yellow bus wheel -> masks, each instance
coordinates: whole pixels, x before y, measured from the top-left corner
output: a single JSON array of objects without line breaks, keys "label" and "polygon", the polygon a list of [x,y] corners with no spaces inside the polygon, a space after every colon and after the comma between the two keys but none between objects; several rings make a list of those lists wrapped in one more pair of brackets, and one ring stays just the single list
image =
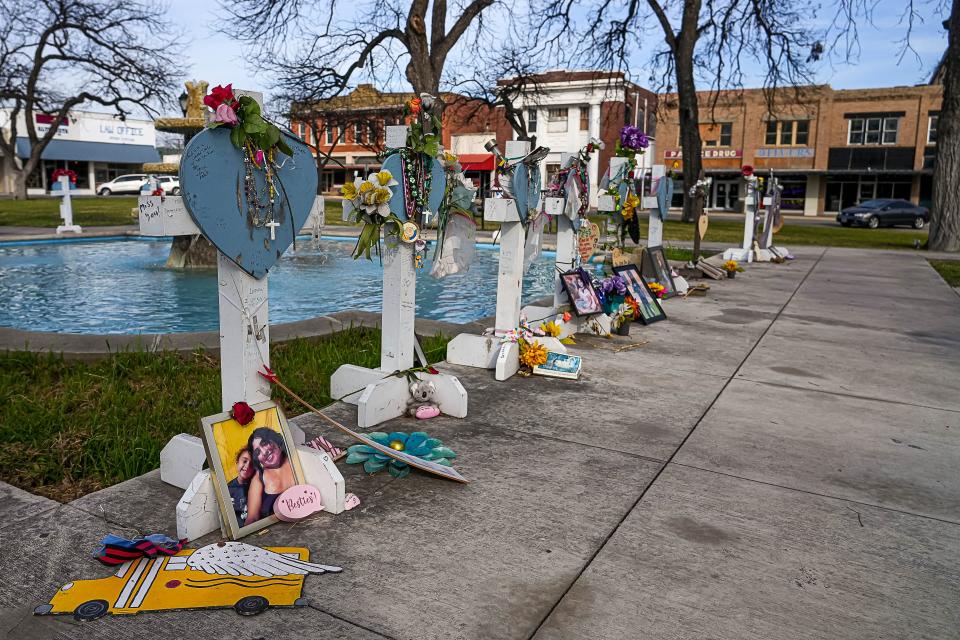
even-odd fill
[{"label": "yellow bus wheel", "polygon": [[91,600],[79,605],[75,610],[73,615],[76,620],[83,621],[91,621],[99,618],[109,612],[109,604],[104,600]]},{"label": "yellow bus wheel", "polygon": [[259,596],[249,596],[241,599],[234,606],[235,610],[238,614],[246,616],[256,615],[264,611],[269,607],[269,603],[266,598]]}]

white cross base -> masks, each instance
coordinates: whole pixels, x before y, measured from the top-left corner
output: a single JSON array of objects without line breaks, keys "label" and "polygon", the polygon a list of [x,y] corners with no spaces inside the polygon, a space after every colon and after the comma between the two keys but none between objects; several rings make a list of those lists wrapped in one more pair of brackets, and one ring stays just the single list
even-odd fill
[{"label": "white cross base", "polygon": [[[358,406],[357,424],[362,430],[405,414],[411,398],[406,376],[395,376],[395,372],[408,370],[414,366],[416,270],[413,263],[414,244],[391,241],[384,240],[382,253],[383,273],[383,294],[381,332],[381,366],[373,369],[352,365],[341,365],[331,377],[331,397]],[[464,418],[467,414],[468,402],[467,393],[457,378],[451,375],[418,373],[416,377],[432,381],[436,389],[435,401],[441,412],[452,417]]]},{"label": "white cross base", "polygon": [[[269,360],[268,278],[255,279],[218,251],[218,272],[221,378],[221,406],[227,412],[235,402],[244,401],[250,405],[270,399],[270,385],[258,373]],[[181,435],[172,438],[161,454],[161,478],[187,490],[177,507],[178,536],[193,539],[211,532],[220,527],[216,498],[209,470],[202,471],[195,466],[200,454],[195,449],[202,444]],[[344,480],[335,464],[323,460],[328,454],[306,447],[297,447],[306,482],[318,488],[323,496],[325,511],[334,514],[344,511]],[[153,197],[139,198],[141,234],[147,236],[165,236],[167,228],[189,228],[193,225],[179,196]],[[190,485],[183,486],[184,478],[189,475],[191,464],[194,472]],[[299,444],[303,443],[303,430],[293,429]]]},{"label": "white cross base", "polygon": [[82,233],[81,226],[73,224],[73,219],[72,204],[70,190],[70,180],[68,176],[62,175],[58,179],[61,189],[61,194],[62,200],[59,207],[59,211],[63,224],[58,226],[56,230],[57,235],[66,232]]}]

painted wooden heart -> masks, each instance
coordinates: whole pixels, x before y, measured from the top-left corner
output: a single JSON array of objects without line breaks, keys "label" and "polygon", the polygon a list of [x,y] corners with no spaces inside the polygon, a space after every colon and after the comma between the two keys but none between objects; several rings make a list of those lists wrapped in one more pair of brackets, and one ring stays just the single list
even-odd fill
[{"label": "painted wooden heart", "polygon": [[[389,202],[390,211],[405,222],[407,218],[405,203],[404,180],[402,169],[402,161],[399,154],[392,154],[383,162],[382,169],[390,172],[394,179],[398,181],[399,185],[392,187],[393,194]],[[437,213],[442,205],[445,190],[446,178],[442,165],[435,159],[431,160],[431,178],[430,191],[427,197],[427,208],[433,215],[432,219],[436,220]]]},{"label": "painted wooden heart", "polygon": [[593,254],[599,241],[600,233],[599,226],[595,223],[587,224],[585,220],[578,233],[578,250],[582,263],[587,263]]},{"label": "painted wooden heart", "polygon": [[294,522],[303,519],[314,513],[324,509],[319,489],[311,485],[301,484],[289,488],[278,497],[274,504],[274,513],[281,521]]},{"label": "painted wooden heart", "polygon": [[265,206],[271,200],[264,172],[253,166],[252,174],[256,198],[249,198],[245,188],[247,173],[244,162],[244,153],[234,147],[230,140],[230,129],[226,127],[204,130],[192,138],[183,153],[180,170],[180,180],[186,208],[196,225],[217,249],[253,277],[261,279],[292,243],[296,234],[305,224],[316,196],[317,178],[315,163],[309,148],[293,135],[283,131],[285,140],[294,153],[292,158],[277,151],[276,191],[272,224],[265,210],[251,205],[256,201]]}]

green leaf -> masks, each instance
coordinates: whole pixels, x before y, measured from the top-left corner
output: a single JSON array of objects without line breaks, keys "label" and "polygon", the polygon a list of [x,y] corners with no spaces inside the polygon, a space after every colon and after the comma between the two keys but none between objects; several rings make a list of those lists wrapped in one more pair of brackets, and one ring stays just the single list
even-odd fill
[{"label": "green leaf", "polygon": [[224,124],[223,122],[215,121],[216,122],[211,122],[206,125],[206,127],[210,129],[214,129]]},{"label": "green leaf", "polygon": [[247,138],[246,134],[242,127],[234,127],[231,132],[230,137],[232,143],[237,149],[242,149]]},{"label": "green leaf", "polygon": [[293,158],[293,152],[281,135],[278,140],[276,144],[278,149],[283,153]]},{"label": "green leaf", "polygon": [[280,131],[277,126],[268,124],[264,136],[264,148],[267,149],[271,148],[279,142],[280,138]]}]

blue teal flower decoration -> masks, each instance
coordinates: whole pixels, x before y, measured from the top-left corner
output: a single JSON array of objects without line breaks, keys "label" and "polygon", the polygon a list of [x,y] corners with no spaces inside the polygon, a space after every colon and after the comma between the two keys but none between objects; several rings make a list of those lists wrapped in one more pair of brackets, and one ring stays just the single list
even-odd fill
[{"label": "blue teal flower decoration", "polygon": [[[415,432],[408,434],[401,432],[373,432],[366,435],[379,444],[445,466],[452,466],[450,459],[457,457],[454,451],[444,446],[439,439],[429,437],[426,432]],[[374,474],[386,467],[391,476],[401,478],[409,474],[411,468],[407,463],[392,458],[365,444],[357,444],[348,448],[347,464],[362,464],[365,471],[369,474]]]}]

